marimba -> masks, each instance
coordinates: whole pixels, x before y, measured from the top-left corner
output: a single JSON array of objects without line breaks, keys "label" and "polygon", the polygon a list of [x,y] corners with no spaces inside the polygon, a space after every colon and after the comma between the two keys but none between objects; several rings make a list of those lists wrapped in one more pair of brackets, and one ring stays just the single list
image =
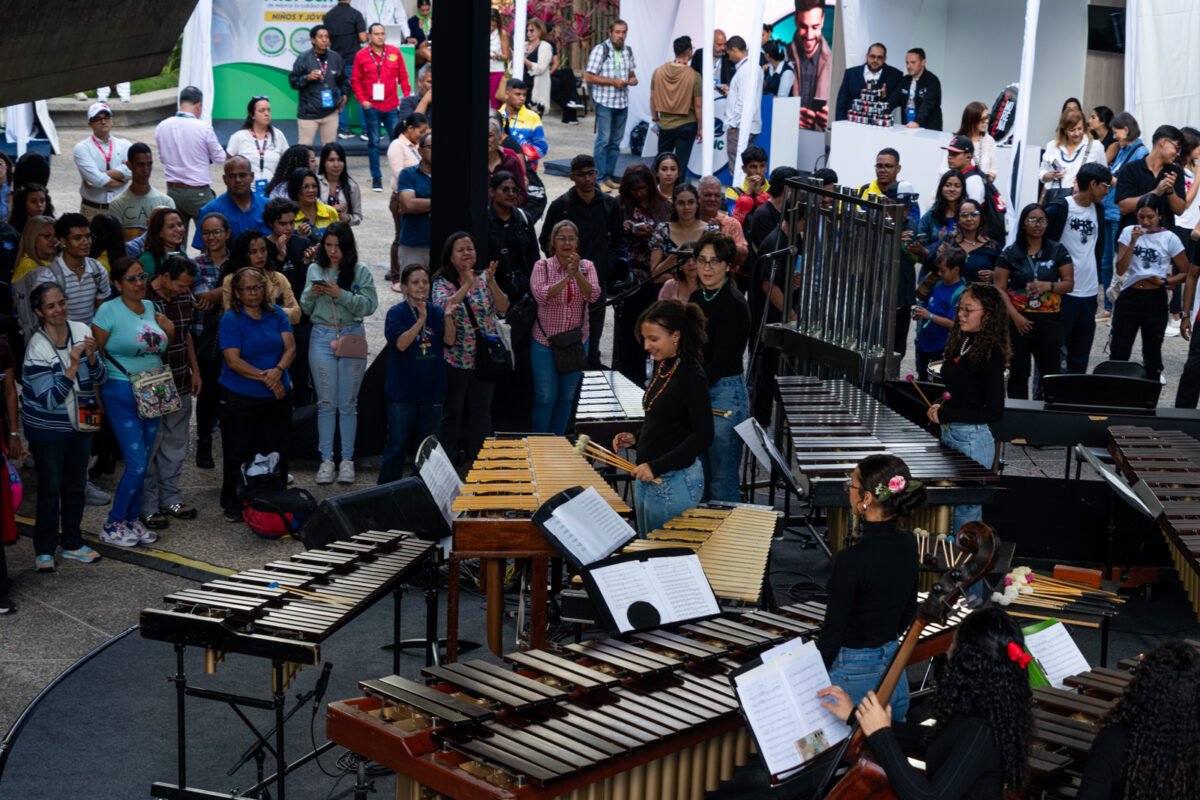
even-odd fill
[{"label": "marimba", "polygon": [[575,411],[575,433],[586,434],[605,446],[609,445],[616,433],[634,430],[640,427],[644,419],[643,401],[643,389],[617,371],[585,371]]},{"label": "marimba", "polygon": [[631,509],[564,437],[537,436],[512,439],[493,439],[485,441],[452,508],[461,515],[453,522],[453,543],[449,561],[447,656],[450,661],[457,660],[459,588],[458,573],[461,560],[480,558],[486,596],[488,647],[499,656],[502,651],[503,609],[503,569],[505,558],[530,559],[532,564],[530,642],[533,647],[544,646],[546,638],[547,577],[550,560],[560,555],[532,522],[532,516],[542,503],[567,487],[593,487],[618,514],[630,515]]},{"label": "marimba", "polygon": [[[173,680],[177,696],[178,784],[155,783],[150,794],[159,798],[198,796],[200,790],[186,790],[186,697],[193,697],[275,711],[276,797],[284,797],[288,761],[284,758],[284,709],[287,685],[303,665],[321,664],[320,643],[385,595],[397,589],[427,563],[435,545],[400,531],[372,531],[247,570],[168,594],[164,599],[170,609],[145,608],[140,614],[140,635],[146,638],[175,644],[177,668]],[[184,663],[186,646],[205,647],[205,671],[211,675],[230,652],[271,660],[271,699],[263,700],[188,686]],[[393,629],[398,640],[399,619]],[[255,731],[262,745],[267,742]]]},{"label": "marimba", "polygon": [[1133,484],[1143,480],[1163,509],[1156,521],[1165,538],[1175,567],[1196,613],[1200,617],[1200,441],[1178,431],[1158,431],[1147,428],[1114,426],[1109,429],[1109,451],[1122,475]]},{"label": "marimba", "polygon": [[998,475],[968,457],[941,444],[931,433],[912,423],[848,382],[797,376],[777,376],[782,411],[781,418],[788,428],[790,449],[797,469],[809,481],[809,499],[813,506],[827,509],[830,550],[841,550],[853,521],[845,486],[846,479],[863,457],[886,452],[904,460],[914,478],[923,482],[931,498],[928,505],[902,523],[909,529],[920,527],[936,533],[951,533],[951,506],[961,504],[980,504],[992,501]]}]

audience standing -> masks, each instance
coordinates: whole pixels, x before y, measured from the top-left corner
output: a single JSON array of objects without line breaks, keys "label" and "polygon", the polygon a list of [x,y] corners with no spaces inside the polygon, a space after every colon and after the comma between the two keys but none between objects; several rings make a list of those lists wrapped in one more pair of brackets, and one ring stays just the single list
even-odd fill
[{"label": "audience standing", "polygon": [[202,469],[212,469],[215,465],[212,456],[212,434],[217,421],[218,382],[222,363],[218,334],[223,309],[221,279],[229,259],[231,233],[227,220],[217,212],[203,216],[198,224],[205,250],[195,258],[196,274],[192,290],[194,301],[191,335],[196,353],[201,386],[208,389],[195,396],[197,438],[196,465]]},{"label": "audience standing", "polygon": [[386,28],[376,21],[368,30],[369,46],[360,50],[356,54],[350,79],[352,87],[362,109],[363,125],[368,144],[368,163],[372,181],[372,191],[382,192],[382,174],[380,166],[381,126],[389,144],[401,120],[399,113],[400,98],[410,93],[410,83],[405,62],[398,48],[386,43]]},{"label": "audience standing", "polygon": [[288,197],[297,204],[298,209],[295,219],[297,230],[300,234],[315,241],[319,241],[328,227],[340,219],[338,212],[320,200],[321,189],[318,176],[310,169],[299,169],[293,172],[288,182]]},{"label": "audience standing", "polygon": [[[1116,239],[1120,232],[1121,213],[1118,207],[1116,186],[1119,180],[1119,173],[1125,164],[1142,160],[1147,156],[1149,151],[1140,139],[1140,128],[1135,118],[1125,111],[1113,117],[1111,128],[1114,141],[1110,149],[1109,169],[1113,176],[1113,189],[1104,198],[1104,216],[1105,220],[1104,249],[1100,266],[1100,286],[1107,290],[1112,281],[1115,256]],[[1113,303],[1105,290],[1104,297],[1105,309],[1100,317],[1111,316]]]},{"label": "audience standing", "polygon": [[681,166],[681,173],[685,175],[694,144],[702,138],[699,125],[702,118],[702,81],[698,72],[692,69],[689,62],[692,54],[691,39],[685,35],[673,40],[674,59],[657,68],[652,75],[650,100],[652,121],[658,133],[658,154],[674,152]]},{"label": "audience standing", "polygon": [[111,202],[128,183],[131,176],[129,167],[125,165],[130,142],[120,137],[112,136],[112,114],[108,104],[97,102],[90,106],[87,115],[87,122],[92,131],[91,135],[76,144],[73,151],[74,162],[82,178],[80,187],[81,203],[80,212],[90,221],[91,217],[109,208]]},{"label": "audience standing", "polygon": [[399,239],[398,255],[399,263],[406,266],[412,263],[429,264],[432,185],[432,133],[427,132],[420,138],[418,148],[421,160],[419,164],[402,171],[397,178],[398,204],[403,217]]},{"label": "audience standing", "polygon": [[[763,72],[749,62],[746,42],[739,35],[728,39],[727,50],[729,57],[734,63],[734,71],[725,105],[726,153],[731,180],[734,174],[740,147],[743,142],[748,150],[761,130],[761,101]],[[748,130],[742,132],[743,110],[746,105],[752,106],[751,122]]]},{"label": "audience standing", "polygon": [[[254,192],[254,174],[249,161],[243,156],[235,156],[225,161],[223,177],[226,192],[205,204],[201,210],[200,217],[216,212],[222,214],[228,222],[234,239],[246,230],[257,230],[264,234],[270,231],[263,221],[263,213],[267,200],[263,195]],[[192,249],[203,250],[203,243],[198,228],[192,240]]]},{"label": "audience standing", "polygon": [[247,105],[247,116],[241,128],[230,137],[226,150],[229,158],[240,156],[248,161],[252,169],[254,192],[265,196],[267,187],[289,145],[285,134],[272,123],[270,98],[263,96],[254,96]]},{"label": "audience standing", "polygon": [[149,218],[143,252],[138,258],[147,275],[154,275],[170,255],[183,255],[183,245],[185,234],[185,224],[181,212],[175,209],[162,208],[154,211]]},{"label": "audience standing", "polygon": [[330,48],[330,33],[326,25],[314,25],[309,32],[312,48],[300,54],[295,61],[289,76],[290,87],[299,91],[297,111],[298,139],[300,144],[311,145],[318,131],[323,144],[335,141],[339,123],[338,115],[344,106],[350,93],[350,82],[341,56]]},{"label": "audience standing", "polygon": [[1085,130],[1082,114],[1074,109],[1068,109],[1062,113],[1054,138],[1046,144],[1040,167],[1041,180],[1046,192],[1045,203],[1071,194],[1076,175],[1084,163],[1106,164],[1105,148],[1100,142],[1093,139]]},{"label": "audience standing", "polygon": [[126,164],[132,176],[127,188],[113,199],[107,213],[116,218],[120,224],[125,238],[131,239],[145,232],[150,215],[157,207],[175,208],[175,202],[171,197],[155,189],[150,182],[153,165],[153,156],[149,145],[139,142],[128,147]]},{"label": "audience standing", "polygon": [[593,155],[604,187],[610,190],[619,190],[616,171],[620,145],[628,116],[629,96],[628,87],[637,85],[636,62],[632,49],[625,44],[629,25],[623,20],[617,19],[610,25],[608,38],[593,48],[589,56],[585,74],[585,83],[590,86],[596,114],[596,135]]},{"label": "audience standing", "polygon": [[345,151],[339,143],[332,142],[323,146],[321,151],[318,172],[321,188],[321,193],[326,199],[326,203],[337,212],[339,220],[353,226],[359,225],[362,221],[363,209],[359,185],[349,174]]},{"label": "audience standing", "polygon": [[[345,77],[348,84],[352,84],[352,76],[357,55],[362,45],[368,41],[366,22],[361,12],[354,8],[349,0],[338,0],[338,4],[323,15],[322,22],[329,32],[329,49],[339,55],[345,70]],[[339,138],[350,138],[351,134],[348,119],[347,103],[343,101],[339,108],[337,133]],[[327,144],[333,141],[322,136],[322,143]],[[346,89],[346,101],[350,96]]]},{"label": "audience standing", "polygon": [[[183,217],[185,238],[189,223],[202,217],[205,212],[203,206],[213,199],[214,194],[210,184],[210,164],[223,163],[227,156],[217,139],[210,123],[203,120],[203,93],[193,85],[180,90],[177,114],[159,123],[154,134],[168,189],[168,194]],[[198,250],[201,245],[197,242],[192,245]]]}]

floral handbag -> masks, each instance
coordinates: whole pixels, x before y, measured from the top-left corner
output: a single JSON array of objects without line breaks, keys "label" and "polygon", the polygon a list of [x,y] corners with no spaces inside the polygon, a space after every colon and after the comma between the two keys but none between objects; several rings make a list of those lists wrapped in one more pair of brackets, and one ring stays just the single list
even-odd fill
[{"label": "floral handbag", "polygon": [[130,381],[139,418],[144,419],[156,419],[182,409],[182,401],[169,366],[162,365],[133,373],[128,372],[110,352],[108,358]]}]

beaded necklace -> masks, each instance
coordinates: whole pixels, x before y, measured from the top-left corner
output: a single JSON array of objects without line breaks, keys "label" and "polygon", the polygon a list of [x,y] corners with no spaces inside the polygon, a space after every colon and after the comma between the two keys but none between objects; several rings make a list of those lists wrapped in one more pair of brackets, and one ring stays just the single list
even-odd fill
[{"label": "beaded necklace", "polygon": [[[655,402],[672,380],[681,360],[678,356],[664,376],[663,371],[666,360],[660,362],[650,383],[643,396],[643,408],[646,413],[651,411]],[[650,397],[655,385],[661,378],[663,382],[656,392]]]},{"label": "beaded necklace", "polygon": [[701,285],[701,291],[703,299],[707,302],[713,301],[721,292],[728,281],[727,277],[717,289],[710,296],[707,289]]}]

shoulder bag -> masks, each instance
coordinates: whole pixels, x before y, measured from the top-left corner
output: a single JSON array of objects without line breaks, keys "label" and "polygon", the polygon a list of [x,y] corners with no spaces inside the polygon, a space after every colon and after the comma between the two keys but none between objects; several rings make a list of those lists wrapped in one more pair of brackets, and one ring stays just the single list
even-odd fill
[{"label": "shoulder bag", "polygon": [[[95,433],[101,429],[101,409],[95,389],[84,391],[77,375],[73,382],[72,390],[65,403],[69,419],[74,430],[83,433]],[[63,361],[62,354],[42,328],[37,331],[42,335],[65,369],[68,365]],[[70,350],[74,345],[73,334],[68,323],[68,338],[67,349]]]},{"label": "shoulder bag", "polygon": [[337,334],[332,343],[332,352],[336,358],[368,359],[368,344],[365,336],[358,334],[342,334],[338,320],[337,304],[330,297],[333,308],[334,316],[334,326]]},{"label": "shoulder bag", "polygon": [[490,335],[483,331],[474,314],[468,297],[463,298],[463,305],[476,337],[475,374],[481,380],[493,382],[507,378],[514,370],[512,357],[498,335]]},{"label": "shoulder bag", "polygon": [[[536,321],[538,328],[549,342],[556,371],[560,374],[567,374],[582,371],[587,367],[587,355],[583,343],[583,320],[582,315],[579,325],[553,335],[548,335],[540,321],[540,316]],[[582,298],[584,305],[584,314],[586,314],[586,299]]]},{"label": "shoulder bag", "polygon": [[128,377],[131,384],[139,419],[156,419],[182,409],[182,402],[169,367],[165,364],[133,373],[128,372],[111,353],[106,353],[107,357],[120,372]]}]

